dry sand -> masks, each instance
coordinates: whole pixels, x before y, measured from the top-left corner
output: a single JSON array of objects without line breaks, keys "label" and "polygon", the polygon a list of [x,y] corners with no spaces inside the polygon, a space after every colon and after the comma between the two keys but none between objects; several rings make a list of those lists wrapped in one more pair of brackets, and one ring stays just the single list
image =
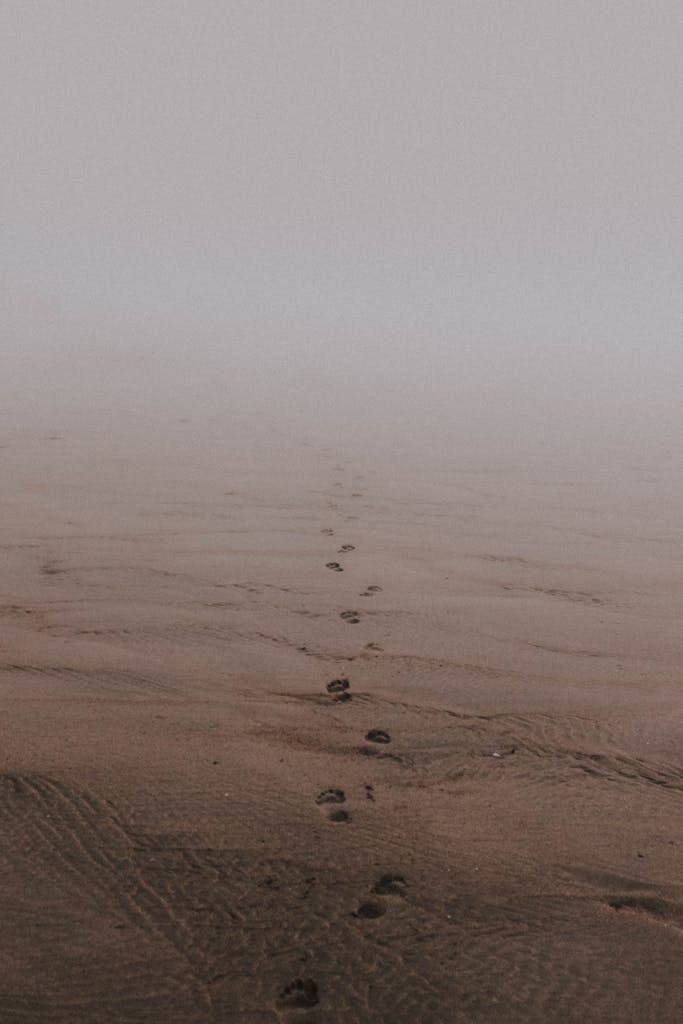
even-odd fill
[{"label": "dry sand", "polygon": [[682,505],[665,472],[621,458],[627,474],[561,466],[551,456],[507,461],[460,457],[441,473],[379,469],[357,451],[298,443],[250,444],[246,427],[199,429],[192,421],[166,424],[163,444],[152,435],[7,430],[1,440],[2,500],[0,871],[0,1020],[5,1024],[272,1022],[394,1024],[469,1022],[662,1023],[683,1021],[683,761],[681,757]]}]

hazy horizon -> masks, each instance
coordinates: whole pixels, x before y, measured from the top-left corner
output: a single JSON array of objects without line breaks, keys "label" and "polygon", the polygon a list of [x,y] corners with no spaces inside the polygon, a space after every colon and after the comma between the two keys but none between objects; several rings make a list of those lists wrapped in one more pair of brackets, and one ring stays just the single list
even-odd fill
[{"label": "hazy horizon", "polygon": [[566,447],[639,438],[666,446],[681,440],[680,388],[683,377],[681,266],[680,6],[676,4],[404,3],[177,4],[83,3],[29,5],[11,2],[2,7],[4,125],[2,294],[4,299],[3,404],[8,414],[59,418],[81,403],[107,408],[178,407],[183,415],[221,409],[222,399],[258,419],[268,415],[307,433],[389,445],[404,432],[436,443],[464,433],[502,440],[542,435]]}]

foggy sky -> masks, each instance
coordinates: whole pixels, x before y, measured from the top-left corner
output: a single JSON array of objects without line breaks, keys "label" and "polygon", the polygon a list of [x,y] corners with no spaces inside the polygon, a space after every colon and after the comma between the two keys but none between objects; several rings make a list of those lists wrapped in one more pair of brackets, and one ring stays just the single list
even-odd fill
[{"label": "foggy sky", "polygon": [[7,0],[0,6],[2,134],[2,287],[5,389],[56,363],[76,376],[132,370],[162,383],[172,369],[197,401],[221,379],[260,381],[267,399],[302,401],[307,388],[317,388],[317,406],[361,416],[378,404],[398,423],[402,414],[495,408],[518,421],[533,409],[537,428],[563,414],[574,423],[609,408],[625,425],[639,418],[674,430],[683,379],[681,259],[683,246],[681,131],[683,9],[679,3],[478,0],[442,2],[296,0],[167,2]]}]

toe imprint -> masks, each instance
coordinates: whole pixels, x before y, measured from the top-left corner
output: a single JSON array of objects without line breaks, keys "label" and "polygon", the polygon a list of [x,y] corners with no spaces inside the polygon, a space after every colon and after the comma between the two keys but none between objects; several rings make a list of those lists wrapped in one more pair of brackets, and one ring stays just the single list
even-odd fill
[{"label": "toe imprint", "polygon": [[339,804],[345,802],[345,794],[343,790],[339,788],[330,788],[322,791],[316,798],[316,804]]}]

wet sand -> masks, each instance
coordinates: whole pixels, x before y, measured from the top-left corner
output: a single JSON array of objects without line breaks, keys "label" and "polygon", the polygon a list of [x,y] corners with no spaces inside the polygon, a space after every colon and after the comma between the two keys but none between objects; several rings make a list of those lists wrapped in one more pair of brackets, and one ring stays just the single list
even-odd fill
[{"label": "wet sand", "polygon": [[56,434],[8,430],[2,440],[0,891],[0,1018],[4,1024],[278,1022],[379,1024],[680,1022],[683,1018],[683,769],[680,714],[683,541],[680,496],[669,493],[666,472],[626,459],[614,476],[547,457],[490,460],[462,454],[443,472],[379,468],[357,450],[295,441],[251,443],[247,430],[172,422],[159,438],[72,429]]}]

